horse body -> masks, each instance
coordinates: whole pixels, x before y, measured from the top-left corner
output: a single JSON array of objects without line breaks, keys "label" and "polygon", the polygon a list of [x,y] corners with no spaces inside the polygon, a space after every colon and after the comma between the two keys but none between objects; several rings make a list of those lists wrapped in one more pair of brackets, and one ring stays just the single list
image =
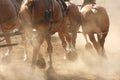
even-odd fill
[{"label": "horse body", "polygon": [[[104,45],[105,39],[108,33],[109,29],[109,18],[107,13],[105,9],[106,8],[104,8],[100,6],[94,5],[94,6],[91,4],[86,4],[86,5],[82,7],[81,11],[82,15],[82,25],[83,33],[87,43],[88,43],[88,41],[86,35],[87,33],[89,37],[91,42],[92,42],[94,46],[98,53],[102,53],[103,55],[104,51]],[[97,35],[98,41],[96,41],[94,34],[96,33]]]},{"label": "horse body", "polygon": [[[84,19],[83,24],[84,25],[86,26],[82,28],[86,28],[82,30],[85,30],[85,32],[90,33],[88,32],[92,32],[92,31],[97,33],[98,31],[98,33],[102,31],[107,31],[109,27],[109,19],[106,11],[103,7],[97,6],[95,8],[96,12],[93,12],[92,10],[92,6],[90,5],[86,5],[86,6],[82,8],[81,12],[83,15],[83,21]],[[93,27],[88,27],[91,26]]]}]

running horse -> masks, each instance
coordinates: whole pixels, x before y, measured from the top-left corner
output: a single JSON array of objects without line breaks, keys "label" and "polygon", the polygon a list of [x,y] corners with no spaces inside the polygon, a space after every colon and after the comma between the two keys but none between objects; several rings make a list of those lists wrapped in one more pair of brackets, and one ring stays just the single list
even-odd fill
[{"label": "running horse", "polygon": [[[67,52],[66,48],[67,50],[67,45],[66,45],[68,41],[65,40],[66,37],[65,34],[60,34],[62,33],[61,32],[63,33],[63,29],[60,33],[59,31],[58,33],[60,38],[62,42],[62,45],[66,52],[64,58],[65,59],[69,58],[67,59],[72,60],[76,60],[77,56],[76,49],[75,51],[76,46],[76,42],[77,34],[79,28],[81,24],[81,14],[80,14],[78,6],[73,3],[71,3],[71,2],[66,0],[65,3],[67,7],[66,11],[66,15],[64,16],[63,23],[62,22],[61,26],[65,26],[62,28],[66,31],[67,29],[68,31],[71,35],[71,43],[73,48],[71,49],[75,49],[70,52],[69,51]],[[67,23],[64,24],[65,21]],[[66,30],[64,29],[67,28]]]},{"label": "running horse", "polygon": [[69,28],[69,32],[72,33],[72,43],[75,49],[76,43],[77,33],[80,27],[81,23],[81,12],[80,14],[79,9],[77,5],[73,3],[72,4],[69,0],[65,0],[65,2],[67,6],[67,11],[66,15],[67,19],[66,20],[70,22],[68,24]]},{"label": "running horse", "polygon": [[[13,31],[16,27],[17,29],[16,25],[17,26],[19,22],[17,16],[17,11],[14,5],[11,0],[0,0],[0,28],[3,33],[7,33]],[[5,39],[7,44],[10,44],[11,42],[10,36],[6,36]],[[8,52],[5,54],[7,55],[11,52],[12,48],[10,45]]]},{"label": "running horse", "polygon": [[[109,17],[105,8],[101,6],[96,5],[94,1],[95,0],[84,0],[84,2],[81,9],[82,17],[81,15],[82,21],[82,27],[84,36],[87,44],[86,46],[90,46],[89,41],[88,43],[87,34],[90,40],[93,44],[94,48],[96,49],[97,53],[103,56],[105,56],[104,52],[105,53],[104,47],[105,39],[108,33],[109,29]],[[94,34],[97,34],[97,41],[96,39]]]},{"label": "running horse", "polygon": [[30,31],[29,33],[32,38],[29,39],[32,39],[33,50],[32,65],[32,66],[34,69],[36,64],[39,68],[44,68],[46,65],[45,61],[40,51],[38,51],[42,48],[40,48],[44,40],[46,40],[46,41],[48,45],[47,49],[49,56],[49,67],[52,67],[52,56],[53,48],[51,42],[51,35],[58,31],[62,34],[66,35],[67,39],[69,43],[71,49],[71,36],[70,36],[68,31],[66,30],[67,28],[62,27],[61,24],[62,23],[66,24],[63,19],[63,15],[61,7],[59,3],[55,0],[25,0],[22,5],[19,13],[22,24],[25,27],[23,27],[25,31],[26,32]]}]

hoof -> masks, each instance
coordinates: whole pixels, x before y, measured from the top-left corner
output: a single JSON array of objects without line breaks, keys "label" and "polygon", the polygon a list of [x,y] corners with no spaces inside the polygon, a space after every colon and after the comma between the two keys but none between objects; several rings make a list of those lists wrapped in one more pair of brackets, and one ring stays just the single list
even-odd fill
[{"label": "hoof", "polygon": [[77,59],[78,55],[77,55],[76,51],[70,51],[67,53],[67,57],[68,59],[73,61]]},{"label": "hoof", "polygon": [[64,80],[60,78],[62,77],[58,75],[55,71],[53,67],[49,67],[46,72],[47,78],[47,80]]},{"label": "hoof", "polygon": [[105,50],[104,49],[100,49],[98,53],[101,57],[106,58],[107,58],[106,53],[105,55]]},{"label": "hoof", "polygon": [[86,49],[92,49],[92,47],[91,43],[87,43],[85,46]]},{"label": "hoof", "polygon": [[44,58],[40,58],[42,59],[38,59],[36,64],[41,70],[41,68],[45,68],[46,66],[46,64]]}]

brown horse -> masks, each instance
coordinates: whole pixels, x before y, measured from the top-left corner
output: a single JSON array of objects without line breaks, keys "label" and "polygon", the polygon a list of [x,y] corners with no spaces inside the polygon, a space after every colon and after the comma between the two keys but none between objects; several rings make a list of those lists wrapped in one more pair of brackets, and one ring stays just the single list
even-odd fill
[{"label": "brown horse", "polygon": [[[39,65],[39,67],[45,67],[45,61],[42,55],[39,51],[42,44],[44,40],[45,39],[48,45],[47,52],[48,50],[49,55],[50,65],[49,63],[50,67],[52,67],[52,56],[53,48],[51,42],[51,35],[55,33],[55,32],[59,32],[59,34],[64,34],[66,37],[66,41],[67,39],[71,49],[71,38],[68,32],[68,27],[64,28],[64,26],[61,26],[61,23],[66,24],[66,21],[64,21],[62,10],[59,4],[56,0],[26,0],[22,5],[20,11],[20,18],[24,27],[25,33],[29,30],[30,30],[29,34],[32,36],[33,53],[32,64],[33,67],[35,67],[35,64]],[[30,34],[30,33],[34,33],[35,34]],[[33,29],[36,31],[32,31]]]},{"label": "brown horse", "polygon": [[81,24],[81,12],[80,14],[78,6],[73,3],[66,1],[67,7],[67,13],[66,17],[68,17],[69,25],[68,24],[69,28],[69,32],[72,33],[72,43],[75,48],[76,43],[77,33],[79,28]]},{"label": "brown horse", "polygon": [[[104,7],[100,6],[98,6],[95,4],[91,2],[88,2],[86,5],[84,2],[82,9],[81,8],[82,17],[81,15],[82,19],[82,27],[84,36],[87,43],[88,45],[87,34],[88,34],[90,40],[93,44],[93,45],[98,53],[101,55],[104,55],[104,47],[105,39],[108,33],[109,29],[109,18],[107,13]],[[97,34],[97,40],[95,39],[95,35],[93,34]]]},{"label": "brown horse", "polygon": [[[7,33],[12,31],[16,28],[18,27],[16,27],[19,21],[18,20],[17,15],[17,11],[14,5],[11,1],[12,0],[0,0],[0,26],[1,30],[3,33]],[[11,42],[10,36],[6,36],[5,39],[7,44],[10,44]],[[9,49],[6,55],[8,55],[10,52],[12,48],[13,47],[9,47]]]},{"label": "brown horse", "polygon": [[[62,23],[61,26],[63,26],[63,30],[60,32],[61,31],[58,31],[60,39],[61,39],[63,47],[65,50],[66,51],[68,52],[66,52],[64,57],[66,60],[66,57],[71,60],[75,60],[77,56],[75,49],[77,35],[77,32],[81,24],[81,15],[79,11],[79,8],[77,7],[78,6],[70,2],[67,1],[65,2],[67,6],[66,15],[65,15]],[[71,51],[67,51],[67,47],[67,43],[65,39],[66,38],[65,34],[60,34],[62,33],[61,32],[63,33],[64,29],[66,32],[66,30],[70,33],[71,37],[71,42],[73,43],[71,43],[73,48],[71,49],[74,49],[74,50],[70,52]]]}]

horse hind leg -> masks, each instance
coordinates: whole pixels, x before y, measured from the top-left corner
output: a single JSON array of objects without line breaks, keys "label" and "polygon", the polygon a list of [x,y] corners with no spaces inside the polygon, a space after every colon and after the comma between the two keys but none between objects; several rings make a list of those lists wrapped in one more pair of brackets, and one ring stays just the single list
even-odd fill
[{"label": "horse hind leg", "polygon": [[53,47],[51,41],[51,33],[48,32],[47,36],[46,34],[46,38],[47,46],[48,44],[47,50],[49,57],[49,68],[50,68],[54,67],[52,65],[52,59]]},{"label": "horse hind leg", "polygon": [[77,33],[75,32],[73,33],[72,34],[72,42],[74,49],[76,45],[76,43]]},{"label": "horse hind leg", "polygon": [[[60,32],[58,32],[59,36],[60,40],[61,38],[63,49],[64,47],[65,52],[66,52],[67,52],[67,45],[64,35]],[[67,54],[66,53],[64,55],[64,59],[66,59]]]},{"label": "horse hind leg", "polygon": [[95,38],[94,33],[89,33],[88,35],[90,40],[93,44],[93,45],[99,55],[99,53],[100,45],[98,43]]},{"label": "horse hind leg", "polygon": [[75,60],[77,58],[77,54],[75,48],[72,43],[72,40],[73,36],[72,35],[74,34],[70,33],[67,33],[66,31],[65,35],[66,41],[67,41],[69,46],[67,55],[68,59],[73,60]]},{"label": "horse hind leg", "polygon": [[85,39],[86,43],[85,48],[89,50],[90,49],[92,49],[92,46],[90,42],[88,41],[87,34],[83,32],[83,35]]},{"label": "horse hind leg", "polygon": [[105,51],[104,47],[105,39],[108,33],[108,32],[100,34],[96,35],[98,36],[98,43],[100,44],[101,48],[101,54],[104,55],[105,55]]}]

